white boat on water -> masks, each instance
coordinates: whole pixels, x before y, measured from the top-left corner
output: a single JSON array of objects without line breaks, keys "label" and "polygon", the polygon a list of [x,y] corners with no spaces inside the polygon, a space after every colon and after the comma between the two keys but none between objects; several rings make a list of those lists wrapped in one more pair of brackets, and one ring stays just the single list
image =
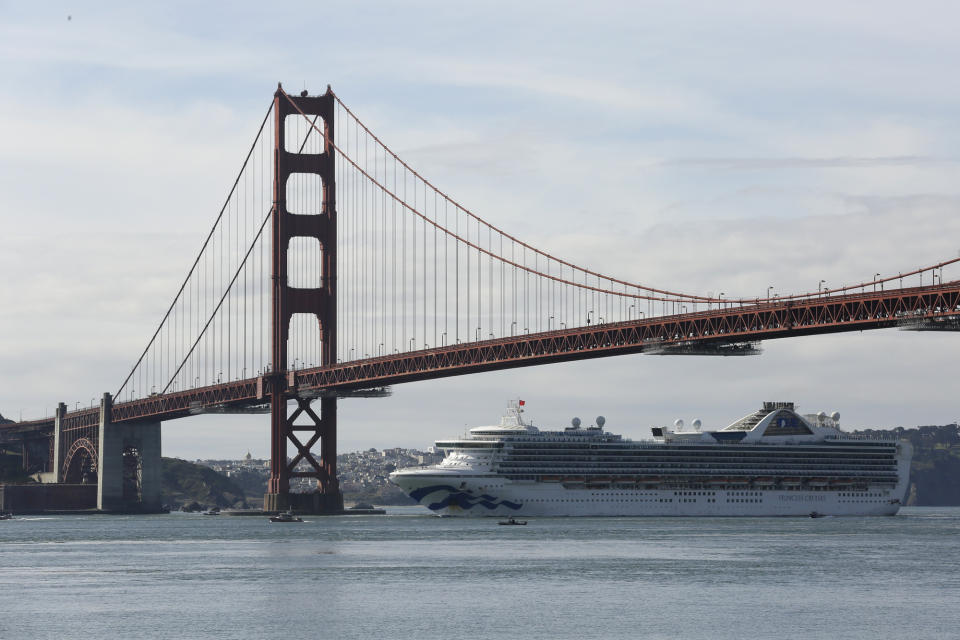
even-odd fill
[{"label": "white boat on water", "polygon": [[717,431],[704,430],[697,419],[687,431],[679,419],[672,427],[651,427],[652,440],[634,441],[605,431],[602,415],[593,426],[583,428],[578,418],[563,430],[544,431],[523,420],[523,401],[511,402],[499,425],[472,428],[463,437],[438,441],[435,446],[446,454],[439,465],[396,470],[389,479],[437,514],[463,516],[747,516],[895,515],[907,489],[912,447],[905,440],[869,438],[840,431],[838,414],[800,415],[790,402],[764,402],[762,408]]}]

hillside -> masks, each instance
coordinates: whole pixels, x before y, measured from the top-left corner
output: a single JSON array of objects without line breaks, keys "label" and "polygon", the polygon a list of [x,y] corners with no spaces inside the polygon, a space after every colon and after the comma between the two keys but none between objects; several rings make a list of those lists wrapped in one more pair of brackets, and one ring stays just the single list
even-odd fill
[{"label": "hillside", "polygon": [[0,483],[8,483],[13,484],[34,482],[22,469],[22,461],[21,454],[17,451],[0,446]]},{"label": "hillside", "polygon": [[[892,435],[909,441],[915,446],[906,504],[913,506],[960,506],[960,430],[956,424],[941,426],[925,426],[907,429],[901,428],[889,430],[861,430],[856,433],[888,438]],[[412,500],[397,487],[387,482],[387,475],[394,467],[382,466],[379,454],[365,460],[367,474],[373,479],[364,483],[349,481],[348,477],[358,469],[357,454],[342,454],[338,458],[343,475],[342,488],[346,502],[368,502],[374,504],[411,504]],[[248,503],[253,507],[258,506],[266,489],[266,476],[251,470],[234,470],[230,478],[246,494]]]},{"label": "hillside", "polygon": [[901,439],[909,440],[914,446],[914,455],[911,467],[910,487],[908,491],[906,504],[913,506],[960,506],[960,429],[956,423],[942,426],[924,426],[906,429],[901,427],[891,430],[862,430],[857,433],[876,435],[887,435],[894,433]]},{"label": "hillside", "polygon": [[[960,506],[960,429],[957,424],[926,426],[888,430],[866,429],[856,433],[880,436],[894,434],[899,438],[908,440],[915,446],[907,502],[910,506]],[[208,467],[173,458],[162,458],[162,502],[176,509],[186,504],[196,503],[206,507],[259,507],[266,488],[266,479],[260,474],[250,471],[229,478]],[[345,498],[349,502],[357,500],[383,504],[406,504],[411,501],[399,489],[383,480],[383,486],[362,488],[344,485]],[[14,483],[32,481],[20,469],[20,456],[18,451],[0,449],[0,482]],[[0,424],[9,422],[0,415]]]},{"label": "hillside", "polygon": [[206,508],[215,506],[223,508],[248,508],[244,490],[230,479],[207,467],[174,458],[162,458],[162,479],[161,502],[175,509],[194,503]]}]

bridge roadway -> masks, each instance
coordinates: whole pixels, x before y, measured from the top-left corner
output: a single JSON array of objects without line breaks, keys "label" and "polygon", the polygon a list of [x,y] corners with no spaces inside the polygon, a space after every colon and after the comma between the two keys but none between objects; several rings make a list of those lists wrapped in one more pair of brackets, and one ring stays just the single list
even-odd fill
[{"label": "bridge roadway", "polygon": [[[113,404],[111,417],[114,423],[147,419],[166,420],[185,417],[210,409],[264,405],[278,383],[293,397],[303,394],[342,391],[495,370],[635,353],[682,344],[719,344],[895,327],[917,321],[960,317],[960,280],[936,285],[750,304],[730,304],[718,309],[550,331],[426,349],[224,383]],[[99,407],[66,412],[63,428],[95,427],[99,422]],[[51,431],[55,421],[51,418],[0,426],[0,440],[30,430]]]}]

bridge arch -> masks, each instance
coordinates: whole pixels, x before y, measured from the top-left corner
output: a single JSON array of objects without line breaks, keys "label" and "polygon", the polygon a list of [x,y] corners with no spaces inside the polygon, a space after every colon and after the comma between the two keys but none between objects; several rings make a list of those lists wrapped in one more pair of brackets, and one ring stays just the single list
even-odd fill
[{"label": "bridge arch", "polygon": [[63,482],[69,484],[88,484],[96,481],[99,460],[97,450],[92,441],[87,438],[79,438],[71,445],[65,457],[62,468],[62,474]]}]

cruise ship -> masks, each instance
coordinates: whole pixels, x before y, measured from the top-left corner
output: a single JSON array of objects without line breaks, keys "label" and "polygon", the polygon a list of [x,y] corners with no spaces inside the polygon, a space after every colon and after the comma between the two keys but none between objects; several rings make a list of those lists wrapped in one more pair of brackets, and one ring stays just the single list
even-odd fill
[{"label": "cruise ship", "polygon": [[435,466],[399,469],[390,475],[391,481],[438,515],[467,516],[851,516],[896,514],[907,489],[912,451],[910,442],[866,437],[839,430],[839,413],[800,415],[791,402],[764,402],[762,408],[717,431],[704,430],[697,419],[686,429],[681,419],[669,427],[651,427],[651,440],[634,441],[605,431],[603,416],[585,428],[576,417],[565,430],[542,430],[524,420],[523,401],[512,401],[499,425],[473,428],[460,438],[437,441],[436,446],[446,457]]}]

